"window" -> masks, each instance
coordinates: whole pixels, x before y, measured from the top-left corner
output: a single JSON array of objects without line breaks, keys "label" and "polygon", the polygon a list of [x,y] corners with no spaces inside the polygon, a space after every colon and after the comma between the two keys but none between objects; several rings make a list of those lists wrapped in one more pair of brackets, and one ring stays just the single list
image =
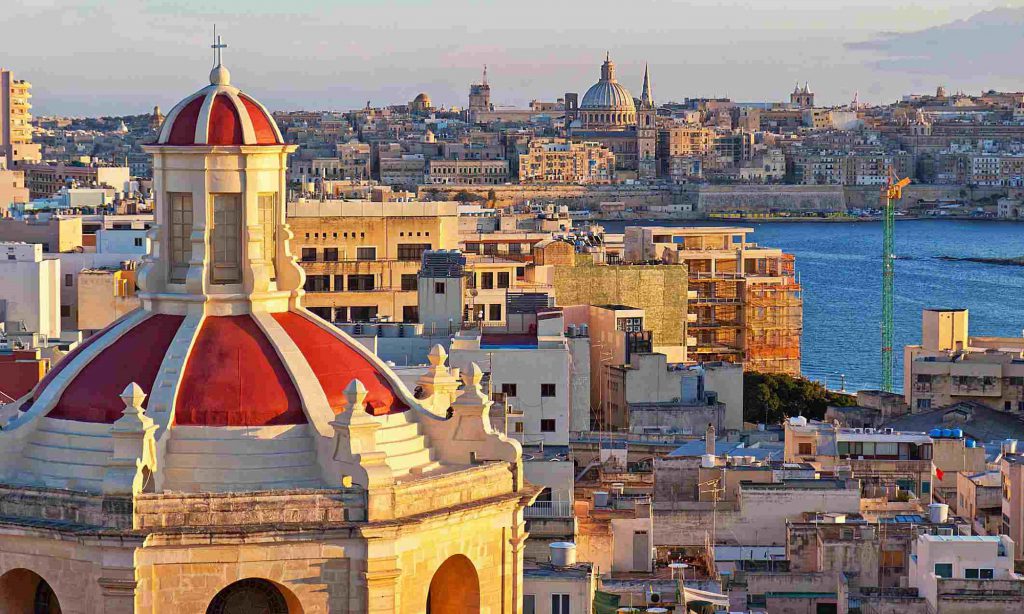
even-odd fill
[{"label": "window", "polygon": [[555,419],[541,419],[541,432],[555,432],[556,428],[556,423]]},{"label": "window", "polygon": [[514,432],[522,434],[524,431],[524,426],[523,422],[519,421],[514,423]]},{"label": "window", "polygon": [[523,605],[522,614],[536,614],[536,599],[535,595],[525,594],[523,596]]},{"label": "window", "polygon": [[488,319],[492,321],[501,321],[502,317],[502,304],[492,304],[487,307],[489,308]]},{"label": "window", "polygon": [[397,249],[398,260],[403,261],[420,261],[424,252],[430,249],[430,244],[398,244]]},{"label": "window", "polygon": [[403,306],[403,322],[410,323],[415,323],[419,321],[418,314],[418,306]]},{"label": "window", "polygon": [[551,596],[552,614],[570,614],[570,596],[567,594],[552,594]]},{"label": "window", "polygon": [[301,261],[306,262],[315,262],[317,259],[317,248],[301,248]]},{"label": "window", "polygon": [[333,283],[334,291],[341,292],[345,290],[345,275],[334,275]]},{"label": "window", "polygon": [[931,408],[931,398],[920,398],[916,400],[916,408],[922,410],[926,410]]},{"label": "window", "polygon": [[508,253],[516,255],[517,254],[522,254],[522,247],[523,247],[521,243],[510,243],[508,246]]},{"label": "window", "polygon": [[496,256],[498,255],[498,244],[494,243],[487,243],[483,245],[483,255]]},{"label": "window", "polygon": [[622,331],[629,332],[642,332],[642,318],[619,318],[617,322],[617,328]]},{"label": "window", "polygon": [[330,291],[330,276],[326,275],[307,275],[304,288],[307,292],[325,292]]},{"label": "window", "polygon": [[434,290],[435,294],[446,294],[445,286],[445,282],[435,282],[434,286]]},{"label": "window", "polygon": [[242,203],[240,194],[213,194],[213,226],[210,237],[211,264],[210,268],[211,284],[226,284],[239,283],[241,279],[242,246],[241,241]]},{"label": "window", "polygon": [[60,317],[65,318],[71,318],[71,305],[60,305]]},{"label": "window", "polygon": [[192,248],[191,239],[193,220],[193,212],[192,193],[168,193],[170,213],[169,218],[169,246],[170,282],[175,283],[184,283],[188,271]]},{"label": "window", "polygon": [[517,396],[517,385],[514,383],[502,383],[501,386],[501,393],[507,397],[513,397],[513,398]]},{"label": "window", "polygon": [[481,289],[494,289],[494,276],[493,272],[485,272],[481,274]]},{"label": "window", "polygon": [[497,288],[510,288],[510,272],[498,272],[497,279]]},{"label": "window", "polygon": [[350,291],[372,291],[375,287],[375,280],[373,274],[354,274],[348,276],[348,282],[347,289]]},{"label": "window", "polygon": [[377,306],[365,306],[363,307],[350,307],[350,313],[351,321],[356,322],[369,322],[377,317]]},{"label": "window", "polygon": [[324,251],[323,260],[326,262],[338,262],[338,248],[325,248]]},{"label": "window", "polygon": [[556,385],[553,383],[541,383],[541,397],[556,397]]},{"label": "window", "polygon": [[64,275],[64,283],[65,287],[71,287],[73,284],[73,275],[69,273]]},{"label": "window", "polygon": [[943,578],[952,578],[953,570],[953,565],[950,563],[936,563],[934,566],[934,572],[936,576]]},{"label": "window", "polygon": [[376,247],[357,247],[356,252],[356,260],[371,261],[376,260]]},{"label": "window", "polygon": [[143,238],[139,237],[135,237],[133,242],[135,247],[142,247],[143,245]]},{"label": "window", "polygon": [[812,443],[808,442],[802,442],[798,444],[798,455],[813,455],[813,447]]},{"label": "window", "polygon": [[401,274],[401,291],[417,291],[417,274]]},{"label": "window", "polygon": [[994,570],[990,568],[965,568],[965,579],[993,579],[994,575]]}]

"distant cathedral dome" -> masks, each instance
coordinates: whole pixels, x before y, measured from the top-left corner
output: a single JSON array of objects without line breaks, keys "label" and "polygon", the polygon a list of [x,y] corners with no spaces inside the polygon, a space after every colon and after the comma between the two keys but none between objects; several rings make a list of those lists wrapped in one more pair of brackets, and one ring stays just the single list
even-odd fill
[{"label": "distant cathedral dome", "polygon": [[409,108],[412,113],[429,113],[433,107],[432,102],[428,94],[421,92],[409,103]]},{"label": "distant cathedral dome", "polygon": [[414,103],[428,107],[432,106],[432,102],[428,94],[421,92],[415,97],[413,101]]},{"label": "distant cathedral dome", "polygon": [[615,66],[608,56],[602,66],[600,80],[588,89],[584,96],[580,105],[581,109],[587,110],[618,111],[635,112],[636,107],[634,102],[634,98],[627,88],[616,81],[615,74]]}]

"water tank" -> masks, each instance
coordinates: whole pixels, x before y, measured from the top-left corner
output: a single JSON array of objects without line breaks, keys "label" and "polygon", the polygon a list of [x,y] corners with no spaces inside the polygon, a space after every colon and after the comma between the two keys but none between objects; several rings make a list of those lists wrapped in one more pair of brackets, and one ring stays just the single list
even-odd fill
[{"label": "water tank", "polygon": [[808,422],[806,417],[800,416],[792,417],[788,420],[791,426],[807,426]]},{"label": "water tank", "polygon": [[619,495],[623,495],[625,486],[624,483],[617,483],[612,483],[611,489],[614,494]]},{"label": "water tank", "polygon": [[950,429],[942,429],[941,436],[944,438],[950,438],[952,435],[952,430]]},{"label": "water tank", "polygon": [[954,438],[960,438],[964,435],[962,430],[958,428],[954,428],[951,432],[951,436]]},{"label": "water tank", "polygon": [[589,335],[589,325],[587,324],[581,324],[579,327],[579,332],[580,336],[584,337],[588,337]]},{"label": "water tank", "polygon": [[966,447],[971,449],[976,448],[977,444],[975,440],[971,439],[967,439],[965,443]]},{"label": "water tank", "polygon": [[930,438],[940,438],[942,433],[942,430],[938,428],[933,429],[928,432]]},{"label": "water tank", "polygon": [[949,507],[947,504],[937,503],[933,503],[928,506],[930,523],[945,523],[948,518]]},{"label": "water tank", "polygon": [[572,324],[568,325],[568,336],[571,337],[576,337],[577,335],[577,327],[575,324]]},{"label": "water tank", "polygon": [[593,493],[594,505],[597,508],[607,508],[609,504],[609,493],[602,491],[596,491]]},{"label": "water tank", "polygon": [[1005,454],[1017,454],[1017,440],[1012,439],[1008,439],[1003,441],[1002,452]]},{"label": "water tank", "polygon": [[666,614],[670,611],[668,609],[661,607],[651,607],[646,609],[646,613],[649,614],[655,613],[660,614]]},{"label": "water tank", "polygon": [[576,545],[572,542],[555,542],[550,544],[550,556],[552,564],[559,567],[568,567],[576,565]]},{"label": "water tank", "polygon": [[716,465],[716,459],[715,455],[709,454],[705,454],[701,456],[701,468],[714,468]]}]

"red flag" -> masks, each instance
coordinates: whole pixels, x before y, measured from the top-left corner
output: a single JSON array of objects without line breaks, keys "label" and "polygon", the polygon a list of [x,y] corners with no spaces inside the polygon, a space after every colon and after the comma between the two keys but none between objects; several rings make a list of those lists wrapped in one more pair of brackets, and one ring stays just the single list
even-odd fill
[{"label": "red flag", "polygon": [[941,469],[937,468],[936,469],[936,476],[940,481],[944,478],[944,473]]}]

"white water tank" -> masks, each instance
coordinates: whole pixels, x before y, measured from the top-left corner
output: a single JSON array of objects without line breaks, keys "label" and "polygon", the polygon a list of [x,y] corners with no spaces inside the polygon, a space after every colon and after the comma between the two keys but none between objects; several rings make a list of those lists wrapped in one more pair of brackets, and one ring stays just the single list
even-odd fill
[{"label": "white water tank", "polygon": [[949,507],[947,504],[937,503],[933,503],[928,506],[930,523],[946,523],[948,518]]},{"label": "white water tank", "polygon": [[594,504],[595,508],[607,508],[609,504],[609,493],[602,491],[594,491],[593,496]]},{"label": "white water tank", "polygon": [[620,496],[624,494],[625,487],[624,483],[613,483],[611,489],[613,493]]},{"label": "white water tank", "polygon": [[807,418],[802,416],[797,416],[789,418],[789,422],[791,426],[807,426],[808,422]]},{"label": "white water tank", "polygon": [[1007,439],[1003,441],[1002,452],[1005,454],[1017,454],[1017,440],[1013,439]]},{"label": "white water tank", "polygon": [[714,468],[716,465],[716,456],[711,454],[705,454],[701,456],[701,468]]},{"label": "white water tank", "polygon": [[561,567],[570,567],[576,565],[576,545],[572,542],[554,542],[549,545],[551,562],[554,566]]}]

